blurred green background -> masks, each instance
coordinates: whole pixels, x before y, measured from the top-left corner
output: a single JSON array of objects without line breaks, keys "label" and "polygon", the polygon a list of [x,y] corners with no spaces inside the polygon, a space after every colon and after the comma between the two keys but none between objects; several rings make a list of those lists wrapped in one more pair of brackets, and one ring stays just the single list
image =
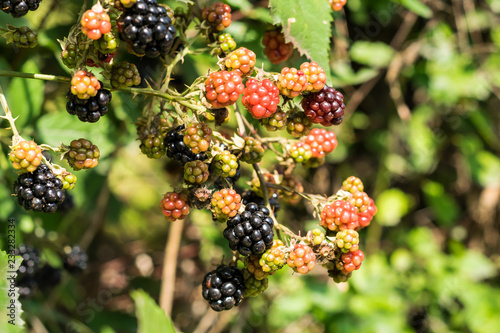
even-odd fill
[{"label": "blurred green background", "polygon": [[[367,258],[347,284],[336,285],[320,267],[304,277],[285,269],[270,277],[269,288],[262,296],[246,300],[236,309],[220,315],[212,312],[201,297],[202,276],[230,254],[220,226],[215,226],[208,211],[193,211],[186,221],[179,253],[172,320],[182,332],[500,332],[500,234],[500,101],[500,1],[348,0],[344,12],[326,12],[334,18],[327,57],[330,66],[329,83],[344,93],[347,107],[343,125],[333,128],[340,144],[324,166],[309,170],[296,168],[307,192],[330,195],[336,192],[344,178],[354,174],[362,179],[367,193],[374,199],[379,211],[369,228],[361,232],[361,246]],[[23,303],[28,328],[37,333],[41,323],[49,332],[137,332],[137,323],[131,291],[141,288],[158,300],[164,249],[170,226],[157,207],[162,195],[183,179],[176,165],[166,159],[150,160],[140,153],[134,124],[147,100],[143,97],[114,91],[111,112],[95,124],[82,123],[65,112],[67,84],[1,77],[0,82],[14,115],[20,115],[17,125],[22,135],[55,146],[84,136],[99,146],[102,158],[97,169],[78,173],[78,185],[71,192],[75,207],[50,215],[24,212],[9,195],[15,178],[7,158],[10,135],[6,122],[0,122],[0,230],[4,236],[9,216],[18,220],[17,241],[43,248],[43,259],[56,267],[62,266],[56,254],[66,245],[81,244],[90,253],[89,269],[80,277],[64,276],[62,285],[50,291],[42,291]],[[27,25],[38,31],[39,45],[35,50],[17,49],[0,38],[0,69],[70,76],[58,58],[61,50],[57,40],[64,38],[75,21],[82,1],[44,0],[39,10],[17,20],[0,12],[0,24]],[[267,71],[278,71],[285,66],[298,66],[306,59],[297,52],[283,64],[272,66],[264,56],[261,40],[267,24],[277,22],[264,1],[230,0],[234,20],[228,31],[239,45],[252,49]],[[216,59],[205,53],[189,57],[173,71],[177,88],[216,68]],[[282,201],[278,221],[288,221],[291,229],[305,231],[317,225],[307,204],[289,206]],[[129,55],[122,44],[117,58],[134,62],[144,77],[154,76],[161,64]],[[244,167],[238,186],[247,188],[252,169]],[[264,166],[271,168],[275,157],[267,151]],[[233,118],[224,131],[231,133],[236,126]],[[305,29],[311,39],[323,37]],[[183,2],[160,1],[175,7]],[[279,8],[283,1],[270,1]],[[204,47],[202,39],[195,46]]]}]

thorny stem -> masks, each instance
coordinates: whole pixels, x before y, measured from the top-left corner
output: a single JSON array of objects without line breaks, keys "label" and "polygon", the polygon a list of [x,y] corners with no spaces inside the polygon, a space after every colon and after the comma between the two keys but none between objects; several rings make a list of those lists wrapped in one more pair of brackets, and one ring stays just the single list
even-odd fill
[{"label": "thorny stem", "polygon": [[0,117],[9,121],[10,127],[13,133],[12,141],[12,145],[14,146],[20,141],[24,140],[20,135],[15,125],[15,121],[17,117],[14,119],[11,112],[9,108],[3,91],[0,85],[0,102],[4,110],[5,114],[5,116],[0,116]]}]

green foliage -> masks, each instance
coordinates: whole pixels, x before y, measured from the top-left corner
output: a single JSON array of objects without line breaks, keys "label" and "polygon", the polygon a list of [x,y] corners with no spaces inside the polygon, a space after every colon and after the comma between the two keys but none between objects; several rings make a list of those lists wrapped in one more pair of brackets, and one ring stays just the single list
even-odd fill
[{"label": "green foliage", "polygon": [[[22,257],[15,257],[15,263],[13,264],[9,262],[9,257],[5,251],[0,251],[0,275],[2,278],[0,281],[0,315],[2,319],[0,322],[0,332],[13,333],[23,332],[24,322],[21,318],[21,314],[23,313],[22,306],[18,298],[19,295],[10,288],[11,284],[7,277],[13,275],[9,272],[17,271],[22,261]],[[14,318],[9,316],[12,312],[9,307],[13,305],[14,307]]]},{"label": "green foliage", "polygon": [[158,332],[171,333],[177,333],[170,318],[165,315],[165,313],[148,294],[141,290],[131,292],[131,296],[134,300],[139,324],[138,333],[154,333]]}]

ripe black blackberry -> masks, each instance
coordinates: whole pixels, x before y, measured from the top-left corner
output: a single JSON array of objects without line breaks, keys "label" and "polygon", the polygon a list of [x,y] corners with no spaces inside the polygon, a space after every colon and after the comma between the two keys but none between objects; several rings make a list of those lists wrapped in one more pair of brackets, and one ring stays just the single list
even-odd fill
[{"label": "ripe black blackberry", "polygon": [[72,274],[79,273],[87,269],[88,263],[88,257],[85,251],[84,251],[80,246],[76,245],[72,247],[65,247],[65,255],[63,259],[63,266],[68,272]]},{"label": "ripe black blackberry", "polygon": [[10,14],[15,18],[23,16],[29,12],[27,11],[35,11],[39,6],[42,0],[4,0],[0,2],[2,12]]},{"label": "ripe black blackberry", "polygon": [[[108,105],[112,99],[112,95],[110,91],[106,89],[100,88],[95,97],[91,97],[88,99],[81,99],[72,94],[70,90],[67,95],[67,97],[69,100],[66,105],[66,109],[69,114],[74,115],[78,117],[80,121],[85,122],[94,123],[98,121],[100,117],[105,115],[108,111]],[[102,87],[102,82],[100,82]]]},{"label": "ripe black blackberry", "polygon": [[40,261],[39,254],[39,250],[30,245],[21,244],[18,249],[15,250],[15,256],[21,256],[23,260],[18,270],[18,276],[16,280],[16,285],[19,289],[19,293],[21,297],[29,297],[36,285],[36,282],[34,278],[35,274],[39,267]]},{"label": "ripe black blackberry", "polygon": [[28,210],[32,210],[36,212],[53,213],[57,210],[58,207],[64,200],[66,192],[63,188],[63,182],[53,174],[46,164],[42,164],[32,173],[25,173],[20,175],[14,183],[14,191],[17,196],[19,205]]},{"label": "ripe black blackberry", "polygon": [[36,271],[34,278],[35,282],[39,288],[43,289],[48,288],[52,288],[56,286],[61,282],[62,274],[61,269],[55,268],[48,264],[46,264]]},{"label": "ripe black blackberry", "polygon": [[342,122],[345,109],[344,99],[343,95],[332,87],[325,86],[322,90],[310,94],[304,97],[301,104],[307,116],[311,122],[321,124],[324,126],[338,125]]},{"label": "ripe black blackberry", "polygon": [[260,206],[255,203],[247,204],[243,213],[236,215],[227,222],[227,226],[222,235],[229,241],[229,245],[232,250],[237,250],[241,255],[246,256],[261,254],[272,246],[274,234],[273,229],[274,224],[273,219],[269,216],[270,210],[264,206]]},{"label": "ripe black blackberry", "polygon": [[165,54],[169,52],[172,46],[176,31],[168,14],[166,8],[158,4],[157,0],[137,0],[135,4],[129,8],[124,8],[124,13],[117,19],[117,26],[120,33],[120,38],[127,42],[130,48],[135,54],[152,58],[158,57],[161,54]]},{"label": "ripe black blackberry", "polygon": [[245,284],[243,274],[240,270],[235,267],[227,266],[222,264],[218,266],[216,270],[212,271],[205,275],[202,287],[202,295],[209,303],[212,309],[216,311],[221,311],[228,310],[239,304],[243,298],[245,289]]},{"label": "ripe black blackberry", "polygon": [[[253,202],[259,205],[264,205],[264,199],[261,197],[255,192],[251,190],[248,190],[242,193],[242,202],[246,205],[252,202]],[[273,193],[268,199],[270,205],[273,212],[273,215],[277,216],[276,215],[280,208],[280,205],[278,199],[278,195],[277,193]]]},{"label": "ripe black blackberry", "polygon": [[207,159],[205,153],[200,153],[196,154],[192,152],[190,148],[184,143],[184,135],[179,132],[185,129],[185,125],[181,125],[167,133],[164,142],[167,149],[167,156],[181,162],[183,165],[188,162],[196,160],[202,161]]}]

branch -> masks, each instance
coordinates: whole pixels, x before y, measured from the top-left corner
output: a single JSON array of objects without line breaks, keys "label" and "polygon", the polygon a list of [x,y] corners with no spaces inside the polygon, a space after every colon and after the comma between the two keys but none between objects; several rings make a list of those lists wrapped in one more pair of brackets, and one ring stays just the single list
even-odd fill
[{"label": "branch", "polygon": [[9,108],[3,91],[0,85],[0,103],[5,112],[5,116],[0,116],[0,118],[8,120],[10,125],[10,129],[12,130],[13,134],[12,141],[12,145],[15,146],[19,141],[23,141],[24,140],[20,135],[15,125],[15,121],[17,117],[14,119],[11,112]]}]

